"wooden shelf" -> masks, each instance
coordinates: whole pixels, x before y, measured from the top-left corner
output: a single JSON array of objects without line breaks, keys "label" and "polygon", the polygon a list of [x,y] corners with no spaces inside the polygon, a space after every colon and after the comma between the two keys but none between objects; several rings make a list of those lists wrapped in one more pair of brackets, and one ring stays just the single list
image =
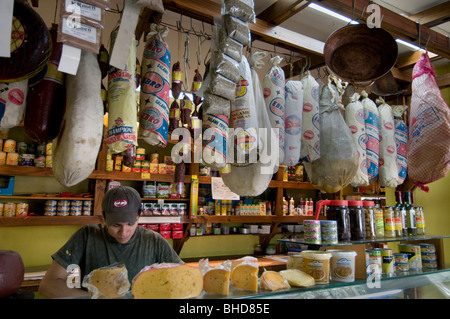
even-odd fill
[{"label": "wooden shelf", "polygon": [[194,218],[190,218],[190,222],[195,223],[299,223],[305,220],[310,219],[314,219],[314,216],[287,216],[265,215],[208,215],[199,215]]},{"label": "wooden shelf", "polygon": [[103,223],[103,217],[98,215],[92,216],[37,216],[15,217],[0,217],[0,226],[43,226],[66,225],[75,225],[94,224],[98,224]]},{"label": "wooden shelf", "polygon": [[83,201],[90,200],[94,200],[94,198],[92,197],[68,197],[48,196],[39,196],[19,195],[14,195],[10,196],[0,196],[0,200],[5,199],[17,199],[38,200],[79,200]]}]

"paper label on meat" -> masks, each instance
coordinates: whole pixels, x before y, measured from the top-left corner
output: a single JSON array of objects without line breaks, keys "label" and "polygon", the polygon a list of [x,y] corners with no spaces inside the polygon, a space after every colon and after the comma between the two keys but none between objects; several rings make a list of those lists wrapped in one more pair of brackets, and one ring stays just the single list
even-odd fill
[{"label": "paper label on meat", "polygon": [[167,44],[157,38],[163,37],[157,35],[158,31],[164,33],[164,30],[159,30],[151,37],[147,41],[144,51],[144,55],[142,65],[142,77],[140,99],[140,106],[141,108],[139,121],[140,125],[140,134],[146,142],[151,145],[166,146],[169,132],[169,102],[170,84],[171,80],[170,71],[171,56]]}]

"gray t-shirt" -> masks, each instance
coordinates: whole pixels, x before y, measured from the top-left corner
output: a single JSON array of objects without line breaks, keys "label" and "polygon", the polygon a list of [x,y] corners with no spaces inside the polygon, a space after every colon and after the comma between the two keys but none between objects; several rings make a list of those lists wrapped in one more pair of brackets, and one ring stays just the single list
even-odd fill
[{"label": "gray t-shirt", "polygon": [[156,263],[183,263],[171,246],[159,233],[138,226],[135,233],[128,243],[122,244],[117,241],[109,234],[106,225],[96,225],[92,224],[83,226],[71,237],[65,245],[52,255],[52,258],[58,262],[65,268],[72,264],[78,265],[81,270],[81,280],[94,269],[111,265],[115,263],[121,263],[126,266],[130,283],[132,283],[133,278],[146,266]]}]

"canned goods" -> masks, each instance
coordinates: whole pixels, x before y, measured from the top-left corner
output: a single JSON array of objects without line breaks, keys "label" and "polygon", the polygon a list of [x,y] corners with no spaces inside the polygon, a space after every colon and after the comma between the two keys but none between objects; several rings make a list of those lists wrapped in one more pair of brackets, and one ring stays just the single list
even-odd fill
[{"label": "canned goods", "polygon": [[143,197],[148,198],[156,198],[157,190],[156,184],[155,182],[151,183],[144,182],[143,187]]},{"label": "canned goods", "polygon": [[16,141],[11,139],[8,139],[4,141],[3,147],[3,151],[7,153],[11,152],[15,152],[16,150]]},{"label": "canned goods", "polygon": [[419,245],[421,249],[421,253],[434,253],[436,252],[435,245],[426,243],[421,243],[417,244]]},{"label": "canned goods", "polygon": [[8,152],[6,156],[6,165],[18,166],[19,154],[16,152]]},{"label": "canned goods", "polygon": [[4,152],[0,152],[0,165],[5,165],[6,163],[6,157],[7,155],[6,154],[8,153]]},{"label": "canned goods", "polygon": [[409,265],[408,258],[408,254],[404,253],[395,253],[394,256],[394,265],[395,271],[399,271],[403,272],[405,271],[409,271]]},{"label": "canned goods", "polygon": [[321,225],[319,220],[305,220],[303,221],[304,229],[304,241],[305,243],[314,244],[321,244]]},{"label": "canned goods", "polygon": [[16,216],[27,216],[28,214],[28,204],[26,203],[19,203],[17,204],[16,205]]},{"label": "canned goods", "polygon": [[322,220],[320,221],[321,229],[321,235],[322,243],[325,244],[334,244],[338,243],[337,221],[333,220]]},{"label": "canned goods", "polygon": [[81,216],[83,208],[83,204],[81,200],[72,200],[70,204],[70,211],[69,215],[72,216]]},{"label": "canned goods", "polygon": [[56,213],[57,216],[69,216],[70,212],[70,201],[68,200],[62,200],[58,201]]},{"label": "canned goods", "polygon": [[393,253],[391,249],[380,249],[382,262],[382,273],[385,274],[390,274],[394,273],[394,262]]},{"label": "canned goods", "polygon": [[372,250],[368,250],[368,261],[369,259],[368,268],[368,275],[373,274],[377,275],[381,275],[382,271],[382,264],[381,251],[378,249],[370,249]]},{"label": "canned goods", "polygon": [[179,203],[178,210],[179,208],[179,215],[186,215],[187,204],[185,203]]},{"label": "canned goods", "polygon": [[15,216],[16,205],[14,203],[10,202],[4,204],[4,211],[3,215],[6,217],[11,217]]},{"label": "canned goods", "polygon": [[0,216],[3,216],[4,207],[4,203],[0,202]]},{"label": "canned goods", "polygon": [[48,200],[45,202],[44,215],[47,216],[54,216],[56,215],[57,207],[57,201],[55,200]]},{"label": "canned goods", "polygon": [[398,246],[400,252],[408,254],[409,264],[409,269],[412,270],[418,270],[422,269],[421,252],[420,246],[416,245],[408,244],[399,244]]},{"label": "canned goods", "polygon": [[158,164],[159,162],[159,154],[157,153],[152,153],[150,157],[150,163],[154,164]]}]

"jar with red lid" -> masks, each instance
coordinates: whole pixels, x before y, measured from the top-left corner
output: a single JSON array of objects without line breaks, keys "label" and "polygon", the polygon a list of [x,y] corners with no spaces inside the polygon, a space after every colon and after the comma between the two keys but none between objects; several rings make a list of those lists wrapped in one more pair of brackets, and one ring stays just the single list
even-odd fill
[{"label": "jar with red lid", "polygon": [[363,201],[353,200],[348,201],[349,209],[350,220],[351,238],[353,240],[363,240],[366,238],[365,215],[365,213],[363,205]]},{"label": "jar with red lid", "polygon": [[316,215],[315,217],[317,220],[322,206],[326,204],[326,212],[327,220],[336,220],[337,224],[338,236],[338,241],[346,241],[351,239],[350,226],[350,222],[348,204],[348,200],[321,200],[317,202],[316,209]]}]

